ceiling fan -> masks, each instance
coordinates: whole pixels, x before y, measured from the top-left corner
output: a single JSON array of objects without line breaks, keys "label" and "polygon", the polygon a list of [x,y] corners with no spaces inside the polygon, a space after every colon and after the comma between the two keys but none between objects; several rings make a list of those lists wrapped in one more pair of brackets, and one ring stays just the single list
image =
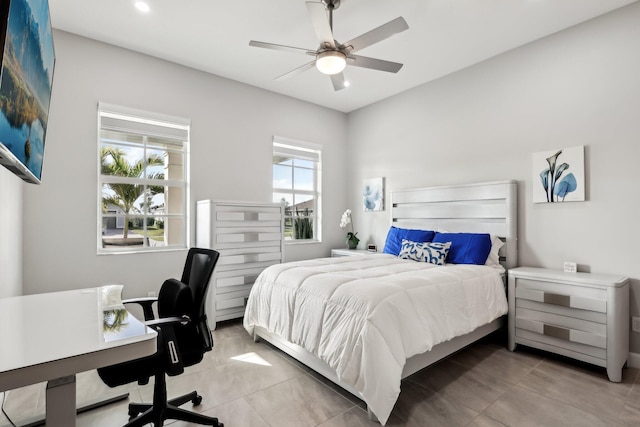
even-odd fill
[{"label": "ceiling fan", "polygon": [[340,0],[322,0],[318,2],[309,1],[305,3],[312,20],[315,32],[320,44],[318,50],[313,50],[251,40],[249,46],[283,51],[294,52],[314,56],[314,60],[280,76],[276,80],[283,79],[315,67],[321,72],[330,76],[335,92],[349,86],[344,76],[343,71],[347,64],[354,66],[388,72],[396,73],[402,68],[403,64],[353,54],[362,49],[386,39],[409,28],[405,20],[401,16],[395,19],[342,44],[335,40],[333,34],[333,11],[340,6]]}]

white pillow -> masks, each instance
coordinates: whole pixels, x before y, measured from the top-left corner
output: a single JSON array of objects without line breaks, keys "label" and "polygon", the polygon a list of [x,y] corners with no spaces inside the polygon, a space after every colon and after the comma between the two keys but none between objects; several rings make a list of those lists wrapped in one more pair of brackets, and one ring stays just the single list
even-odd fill
[{"label": "white pillow", "polygon": [[491,239],[492,245],[490,252],[485,263],[485,265],[489,266],[493,266],[500,265],[499,260],[500,262],[499,255],[499,250],[504,246],[504,242],[496,235],[491,235]]}]

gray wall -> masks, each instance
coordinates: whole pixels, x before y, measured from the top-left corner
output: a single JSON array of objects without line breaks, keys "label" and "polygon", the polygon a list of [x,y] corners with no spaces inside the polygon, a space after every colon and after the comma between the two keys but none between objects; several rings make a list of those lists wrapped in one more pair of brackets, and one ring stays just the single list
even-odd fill
[{"label": "gray wall", "polygon": [[23,181],[5,168],[0,165],[0,298],[22,295],[22,262],[23,258],[22,245],[22,205],[23,197],[22,193]]},{"label": "gray wall", "polygon": [[[637,246],[640,239],[639,209],[640,151],[640,4],[636,3],[604,16],[530,44],[350,114],[348,118],[348,157],[352,166],[348,178],[351,207],[361,206],[362,179],[386,176],[387,191],[415,187],[509,179],[517,179],[519,194],[519,264],[562,269],[564,261],[576,261],[582,271],[622,274],[632,278],[631,315],[640,316],[640,265]],[[585,145],[586,187],[587,201],[562,204],[532,204],[532,173],[532,152]],[[382,247],[390,221],[389,212],[367,213],[354,209],[359,236]],[[640,334],[631,333],[631,351],[640,353]]]},{"label": "gray wall", "polygon": [[[24,186],[24,290],[26,294],[118,283],[125,284],[125,297],[146,295],[148,291],[157,290],[165,278],[180,276],[186,251],[119,255],[96,255],[97,190],[97,103],[101,101],[191,119],[191,207],[194,215],[196,201],[202,199],[270,202],[272,197],[271,144],[273,134],[323,145],[324,168],[333,172],[323,174],[323,187],[327,189],[322,212],[328,220],[323,243],[298,245],[285,248],[285,259],[290,260],[328,255],[331,247],[344,244],[341,231],[337,225],[346,201],[345,177],[346,115],[341,113],[167,62],[56,30],[54,34],[57,57],[42,186]],[[195,235],[195,220],[191,224],[192,243]]]}]

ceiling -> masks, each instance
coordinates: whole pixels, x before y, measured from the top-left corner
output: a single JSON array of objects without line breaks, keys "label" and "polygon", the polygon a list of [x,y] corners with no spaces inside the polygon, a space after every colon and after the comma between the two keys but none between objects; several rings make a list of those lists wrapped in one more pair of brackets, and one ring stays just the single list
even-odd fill
[{"label": "ceiling", "polygon": [[403,63],[404,67],[396,74],[346,66],[345,75],[352,86],[338,92],[334,91],[329,77],[312,69],[284,80],[274,81],[277,77],[312,60],[311,56],[250,47],[249,40],[255,40],[316,50],[318,45],[304,0],[147,0],[151,10],[145,14],[134,8],[134,0],[50,0],[52,27],[132,50],[344,112],[349,112],[464,68],[514,48],[585,21],[638,0],[344,0],[334,14],[334,37],[340,42],[344,42],[400,16],[408,22],[409,30],[362,50],[357,54]]}]

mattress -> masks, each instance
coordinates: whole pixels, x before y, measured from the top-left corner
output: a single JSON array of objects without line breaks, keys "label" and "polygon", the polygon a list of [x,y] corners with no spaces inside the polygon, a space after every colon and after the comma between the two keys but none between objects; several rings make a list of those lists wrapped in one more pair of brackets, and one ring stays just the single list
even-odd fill
[{"label": "mattress", "polygon": [[355,389],[381,423],[385,424],[399,395],[402,371],[407,358],[430,350],[433,346],[469,332],[507,313],[507,302],[501,272],[491,267],[474,265],[437,265],[400,259],[388,254],[372,254],[366,256],[313,259],[270,266],[261,273],[252,289],[245,312],[244,327],[251,334],[259,326],[313,353],[335,370],[339,380]]}]

